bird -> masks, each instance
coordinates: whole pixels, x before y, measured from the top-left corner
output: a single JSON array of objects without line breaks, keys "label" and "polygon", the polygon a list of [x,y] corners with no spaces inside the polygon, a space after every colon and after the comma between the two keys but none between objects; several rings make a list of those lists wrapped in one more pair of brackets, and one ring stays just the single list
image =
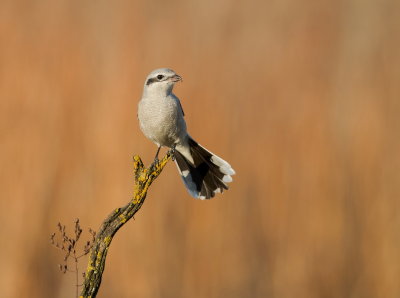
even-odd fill
[{"label": "bird", "polygon": [[138,104],[138,117],[140,129],[146,137],[156,144],[158,148],[154,159],[158,162],[158,157],[161,147],[166,147],[172,149],[173,154],[173,158],[187,190],[192,197],[203,200],[213,198],[216,194],[228,189],[228,183],[232,182],[232,176],[235,172],[229,163],[216,155],[202,146],[191,137],[188,133],[183,111],[181,103],[177,96],[172,92],[175,84],[182,81],[182,77],[170,68],[159,68],[151,72],[146,78],[143,89],[142,97]]}]

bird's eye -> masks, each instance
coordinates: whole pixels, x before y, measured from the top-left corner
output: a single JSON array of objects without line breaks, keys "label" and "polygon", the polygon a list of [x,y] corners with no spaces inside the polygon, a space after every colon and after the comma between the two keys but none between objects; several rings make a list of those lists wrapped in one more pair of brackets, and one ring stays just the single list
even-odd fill
[{"label": "bird's eye", "polygon": [[161,80],[165,77],[164,76],[160,74],[161,75],[157,75],[157,79],[160,80]]}]

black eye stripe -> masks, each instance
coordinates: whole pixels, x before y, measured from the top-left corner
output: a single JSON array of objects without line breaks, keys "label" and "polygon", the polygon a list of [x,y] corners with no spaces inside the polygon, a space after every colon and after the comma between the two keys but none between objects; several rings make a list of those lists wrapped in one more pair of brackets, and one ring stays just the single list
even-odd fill
[{"label": "black eye stripe", "polygon": [[153,83],[158,81],[158,79],[156,78],[151,78],[147,80],[146,84],[147,86]]},{"label": "black eye stripe", "polygon": [[155,82],[162,81],[165,77],[166,76],[160,74],[155,77],[148,79],[146,83],[147,86]]}]

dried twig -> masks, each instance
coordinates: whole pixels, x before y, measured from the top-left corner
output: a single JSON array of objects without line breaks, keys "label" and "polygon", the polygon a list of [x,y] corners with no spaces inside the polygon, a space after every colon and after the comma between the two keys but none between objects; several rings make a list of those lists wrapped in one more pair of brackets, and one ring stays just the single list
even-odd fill
[{"label": "dried twig", "polygon": [[[64,262],[63,264],[59,264],[59,268],[62,273],[71,272],[75,273],[76,279],[76,297],[78,297],[79,289],[79,279],[78,260],[82,257],[88,254],[90,250],[94,243],[95,237],[95,232],[89,228],[89,233],[91,234],[92,238],[86,242],[83,248],[83,252],[79,255],[77,245],[79,240],[82,233],[82,230],[79,223],[79,219],[76,219],[74,223],[75,223],[74,235],[70,236],[66,234],[66,227],[60,223],[57,224],[59,236],[61,242],[59,242],[55,239],[56,237],[56,233],[53,233],[50,238],[50,241],[53,246],[65,253],[63,260]],[[68,262],[71,258],[74,262],[74,270],[69,269]]]}]

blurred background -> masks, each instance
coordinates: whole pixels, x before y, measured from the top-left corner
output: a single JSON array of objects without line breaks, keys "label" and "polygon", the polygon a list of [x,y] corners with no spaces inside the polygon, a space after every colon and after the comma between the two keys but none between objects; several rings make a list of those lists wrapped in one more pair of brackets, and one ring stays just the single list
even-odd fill
[{"label": "blurred background", "polygon": [[[118,232],[111,246],[102,285],[98,297],[364,297],[400,297],[400,2],[395,0],[307,1],[224,0],[220,1],[86,1],[64,0],[20,1],[2,0],[0,6],[0,166],[1,265],[0,282],[2,297],[75,297],[75,275],[59,273],[58,266],[64,256],[49,244],[49,237],[60,220],[72,232],[75,218],[80,218],[82,227],[97,229],[110,211],[129,202],[133,186],[132,155],[139,154],[147,165],[152,161],[157,147],[140,133],[136,115],[145,77],[154,68],[169,67],[182,76],[184,81],[173,89],[182,102],[190,133],[198,142],[230,162],[237,172],[229,191],[209,201],[194,200],[188,195],[172,161],[152,186],[145,204],[136,217]],[[79,264],[84,271],[87,261],[85,257]]]}]

